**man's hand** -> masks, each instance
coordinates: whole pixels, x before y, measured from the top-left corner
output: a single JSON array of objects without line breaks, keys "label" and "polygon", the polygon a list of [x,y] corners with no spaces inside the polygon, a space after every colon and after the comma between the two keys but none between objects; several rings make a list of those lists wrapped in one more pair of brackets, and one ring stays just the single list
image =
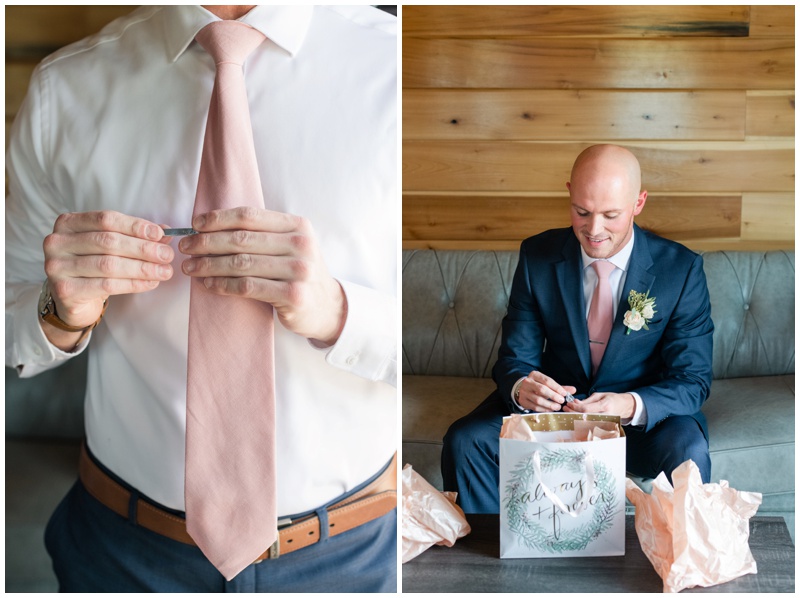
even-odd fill
[{"label": "man's hand", "polygon": [[[58,317],[66,323],[78,327],[88,327],[101,316],[104,301],[110,296],[148,291],[157,287],[160,282],[170,279],[173,273],[170,263],[174,257],[174,251],[162,242],[163,232],[160,226],[146,220],[111,211],[61,214],[57,219],[52,233],[45,238],[43,245],[45,261],[44,266]],[[64,332],[42,322],[43,331],[55,345],[65,349],[80,333]]]},{"label": "man's hand", "polygon": [[561,386],[551,378],[540,372],[534,370],[524,379],[519,388],[518,404],[525,409],[537,412],[546,412],[559,411],[565,401],[564,396],[576,392],[576,388],[572,386]]},{"label": "man's hand", "polygon": [[564,410],[565,412],[588,413],[595,413],[619,416],[623,420],[630,420],[635,413],[636,403],[633,395],[627,393],[617,394],[619,393],[600,392],[593,394],[584,400],[575,400],[566,405]]},{"label": "man's hand", "polygon": [[306,219],[289,214],[254,208],[236,208],[213,211],[195,218],[192,226],[200,233],[185,237],[180,241],[179,250],[191,258],[183,262],[183,271],[189,276],[202,278],[205,286],[214,293],[252,298],[272,304],[281,323],[289,330],[297,334],[329,345],[335,343],[341,333],[346,319],[347,303],[342,287],[329,273],[323,261],[312,227]]}]

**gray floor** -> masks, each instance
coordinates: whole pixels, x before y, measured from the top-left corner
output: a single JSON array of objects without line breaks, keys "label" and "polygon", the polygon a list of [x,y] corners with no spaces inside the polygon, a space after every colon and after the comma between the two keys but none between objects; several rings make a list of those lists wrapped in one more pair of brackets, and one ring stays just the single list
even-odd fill
[{"label": "gray floor", "polygon": [[6,543],[5,559],[6,581],[5,592],[56,592],[58,588],[49,557],[44,547],[43,532],[50,515],[76,479],[79,446],[74,442],[54,442],[6,440],[6,523],[5,527]]}]

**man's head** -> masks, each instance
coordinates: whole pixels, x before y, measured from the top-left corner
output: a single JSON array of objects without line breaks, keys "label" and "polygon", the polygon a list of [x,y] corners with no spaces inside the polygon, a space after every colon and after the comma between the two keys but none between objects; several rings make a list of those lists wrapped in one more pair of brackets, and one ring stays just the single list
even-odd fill
[{"label": "man's head", "polygon": [[641,172],[637,158],[627,149],[612,145],[595,145],[584,150],[575,161],[567,187],[570,193],[571,207],[570,212],[573,231],[588,256],[595,258],[607,258],[616,254],[632,237],[634,217],[642,211],[647,197],[647,190],[641,190]]}]

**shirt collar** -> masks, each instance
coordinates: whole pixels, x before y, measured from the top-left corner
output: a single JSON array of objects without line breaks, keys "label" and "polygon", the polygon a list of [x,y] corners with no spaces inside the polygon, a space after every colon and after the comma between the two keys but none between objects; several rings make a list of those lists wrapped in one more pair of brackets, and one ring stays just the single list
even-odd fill
[{"label": "shirt collar", "polygon": [[[272,6],[258,5],[239,20],[257,29],[273,42],[294,56],[300,49],[310,26],[313,10],[313,6]],[[170,62],[175,62],[190,45],[199,31],[206,25],[220,19],[200,6],[174,5],[163,8],[164,35],[167,55]]]},{"label": "shirt collar", "polygon": [[[607,259],[607,260],[623,271],[627,271],[634,244],[635,234],[632,234],[630,240],[614,255]],[[583,268],[586,269],[597,259],[588,256],[582,246],[580,246]]]}]

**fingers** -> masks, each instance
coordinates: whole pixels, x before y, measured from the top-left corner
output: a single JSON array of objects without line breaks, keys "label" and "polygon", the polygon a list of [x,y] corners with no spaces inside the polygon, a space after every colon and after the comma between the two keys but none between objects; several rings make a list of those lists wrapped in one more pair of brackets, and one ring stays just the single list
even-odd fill
[{"label": "fingers", "polygon": [[310,237],[293,231],[281,233],[256,231],[241,229],[229,231],[204,233],[184,237],[180,240],[178,248],[183,253],[190,256],[211,255],[224,255],[240,253],[255,253],[279,256],[297,254],[301,255],[307,253],[310,249]]},{"label": "fingers", "polygon": [[46,257],[53,259],[62,259],[76,256],[103,255],[115,256],[164,264],[170,263],[174,258],[174,250],[163,242],[144,240],[137,237],[132,237],[119,232],[103,231],[93,231],[80,233],[54,233],[45,237],[44,248]]},{"label": "fingers", "polygon": [[201,232],[210,232],[228,230],[237,230],[260,231],[278,233],[287,233],[295,231],[302,232],[307,232],[310,227],[309,223],[303,218],[291,214],[250,207],[241,207],[232,209],[214,211],[194,217],[192,224],[195,229]]},{"label": "fingers", "polygon": [[255,277],[279,281],[286,281],[291,280],[302,281],[307,279],[310,269],[310,265],[302,259],[264,255],[257,255],[245,253],[215,257],[200,257],[187,260],[182,265],[183,272],[189,275],[197,277]]},{"label": "fingers", "polygon": [[342,331],[347,311],[347,301],[342,287],[328,272],[310,223],[302,217],[262,209],[243,207],[213,211],[194,217],[192,225],[200,234],[184,237],[179,244],[179,250],[190,257],[182,265],[183,273],[201,279],[206,288],[218,294],[246,297],[272,304],[281,323],[291,332],[329,344],[334,342]]},{"label": "fingers", "polygon": [[524,408],[538,412],[559,411],[565,402],[564,398],[566,394],[575,392],[575,387],[568,386],[563,387],[551,378],[540,372],[534,371],[520,384],[518,403]]},{"label": "fingers", "polygon": [[160,240],[163,236],[163,230],[152,222],[139,218],[112,211],[93,211],[95,212],[69,213],[60,215],[56,221],[53,233],[65,234],[98,231],[116,232],[129,236],[156,241]]},{"label": "fingers", "polygon": [[157,287],[159,282],[170,279],[173,274],[171,263],[175,255],[174,250],[164,242],[163,230],[157,225],[146,220],[112,211],[61,214],[55,222],[53,232],[44,239],[43,246],[45,259],[44,266],[59,316],[69,324],[93,322],[101,312],[103,303],[109,295],[143,292]]},{"label": "fingers", "polygon": [[597,413],[602,414],[617,415],[624,419],[633,417],[636,409],[636,402],[632,394],[628,393],[620,393],[598,392],[581,401],[572,401],[565,409],[573,412],[584,413]]},{"label": "fingers", "polygon": [[114,255],[89,255],[87,256],[75,256],[70,259],[61,259],[55,258],[49,261],[46,271],[50,279],[71,278],[134,279],[153,281],[162,281],[170,279],[174,271],[169,263],[156,263],[122,257]]}]

